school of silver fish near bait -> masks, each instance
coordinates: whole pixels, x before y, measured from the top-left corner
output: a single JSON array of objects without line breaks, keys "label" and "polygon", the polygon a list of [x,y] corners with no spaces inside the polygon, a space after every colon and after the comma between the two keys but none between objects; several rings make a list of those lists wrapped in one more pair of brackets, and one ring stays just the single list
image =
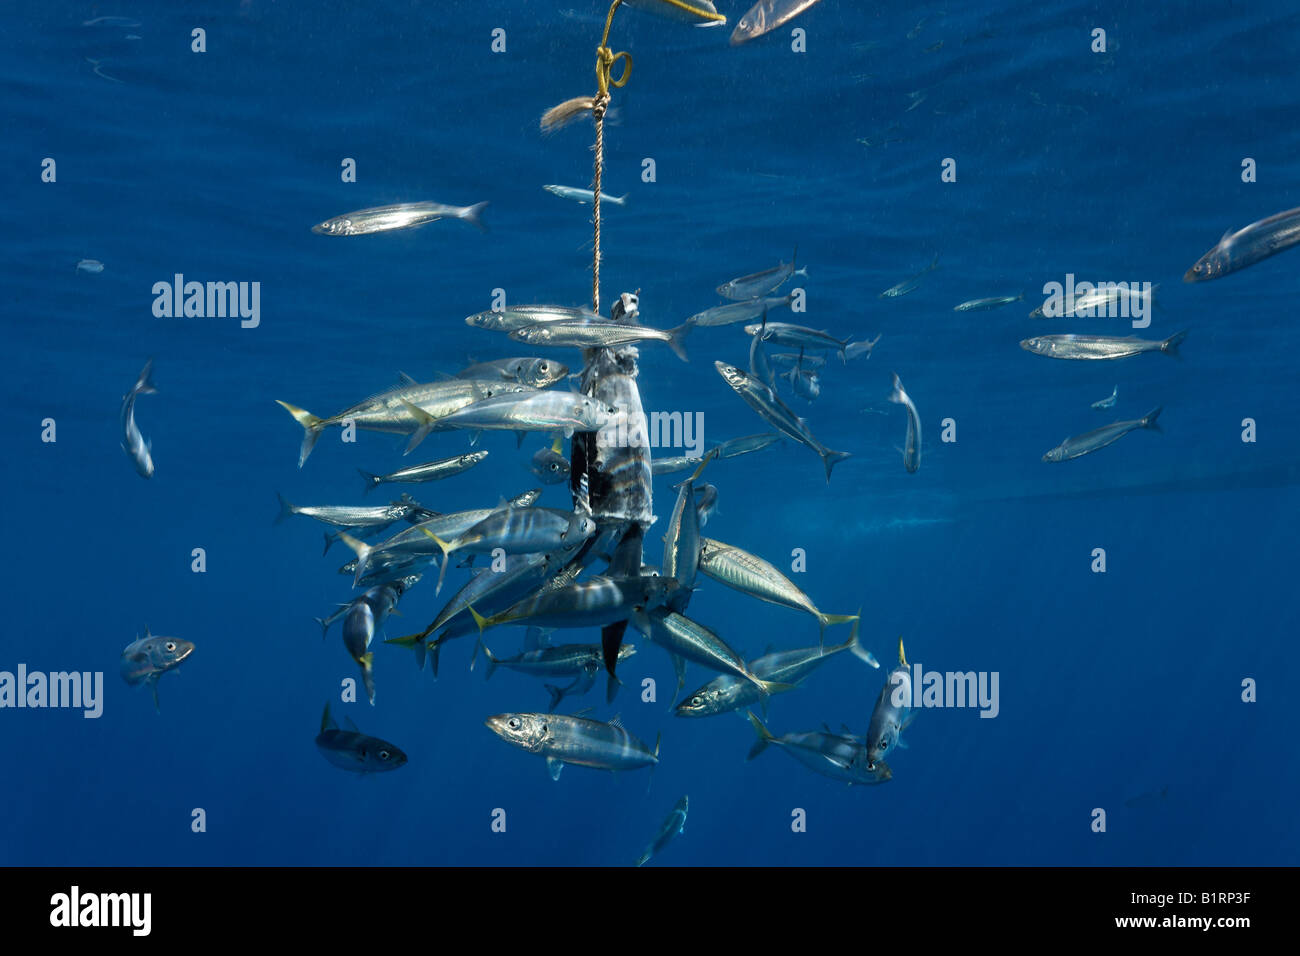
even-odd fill
[{"label": "school of silver fish near bait", "polygon": [[[326,637],[335,622],[369,703],[375,706],[385,668],[400,666],[398,650],[376,655],[379,643],[409,651],[409,663],[438,677],[443,646],[460,637],[472,645],[470,670],[483,658],[487,678],[502,668],[540,681],[548,706],[477,716],[494,735],[541,761],[554,781],[568,765],[613,772],[652,768],[661,761],[660,744],[632,734],[620,717],[599,721],[586,710],[557,713],[566,698],[581,698],[603,678],[605,704],[613,704],[622,688],[618,668],[634,654],[667,653],[678,683],[667,711],[692,720],[729,713],[748,720],[755,734],[749,760],[776,746],[813,772],[851,786],[892,781],[891,761],[915,715],[903,639],[898,637],[897,664],[863,691],[859,709],[863,727],[774,733],[765,721],[771,698],[802,688],[833,658],[882,668],[860,639],[861,613],[829,613],[769,560],[705,533],[723,533],[717,502],[726,495],[727,460],[783,445],[806,460],[819,457],[826,482],[851,452],[829,448],[790,402],[812,405],[835,375],[851,375],[881,342],[853,328],[819,329],[785,320],[803,311],[803,282],[812,281],[795,248],[789,261],[722,281],[714,290],[720,300],[667,329],[642,323],[639,295],[623,292],[603,315],[582,307],[546,304],[511,305],[463,318],[485,344],[541,353],[481,361],[422,382],[407,376],[367,397],[340,396],[339,409],[323,416],[278,399],[301,430],[297,465],[302,469],[328,427],[398,435],[407,456],[429,441],[436,454],[395,470],[357,468],[340,503],[301,506],[281,498],[277,522],[303,517],[324,526],[325,552],[340,541],[353,557],[338,569],[358,593],[317,619]],[[689,366],[704,388],[728,389],[762,421],[764,431],[728,438],[698,455],[653,458],[648,442],[609,442],[605,435],[625,417],[645,416],[638,382],[640,349],[669,349],[683,362],[730,339],[733,363],[710,357],[720,385],[704,363]],[[811,620],[806,638],[748,659],[729,644],[724,624],[691,617],[692,594],[715,583]],[[519,461],[543,485],[567,485],[570,505],[542,507],[539,488],[448,514],[432,509],[438,482],[496,467],[503,454],[475,448],[485,430],[515,434]],[[475,228],[485,232],[482,201],[463,206],[421,201],[347,212],[310,227],[319,236],[365,242],[397,230]],[[1300,243],[1300,209],[1292,209],[1228,232],[1185,272],[1188,284],[1219,280]],[[1163,338],[1051,332],[1021,339],[1024,352],[1061,361],[1164,361],[1177,354],[1188,333],[1182,330]],[[409,756],[393,743],[335,722],[326,704],[315,742],[325,761],[346,772],[369,774],[401,769]],[[128,685],[148,685],[157,708],[159,678],[191,660],[196,646],[180,638],[155,636],[147,629],[121,652],[120,673]],[[1100,451],[1136,431],[1159,431],[1162,406],[1067,437],[1042,455],[1042,462],[1061,463]],[[121,401],[122,448],[142,479],[155,475],[154,447],[137,422],[138,398],[158,395],[151,357]],[[922,465],[922,412],[896,372],[882,401],[894,404],[904,470],[915,474]],[[740,20],[731,43],[749,42],[809,8],[816,0],[762,0]],[[414,588],[449,596],[425,628],[387,637],[391,616]],[[1117,301],[1111,291],[1088,291],[1051,313],[1037,308],[1031,318],[1076,318]],[[635,865],[644,864],[684,830],[690,801],[683,795]],[[939,257],[878,295],[879,307],[922,290],[939,264]],[[1003,290],[949,307],[960,313],[990,313],[1024,300],[1024,292]],[[682,16],[701,27],[724,22],[708,2],[694,0]],[[654,478],[677,473],[670,509],[654,510]],[[597,198],[591,189],[546,184],[550,193],[583,205]],[[694,691],[684,690],[691,663],[712,675]],[[419,497],[382,495],[385,485],[420,486]],[[1107,410],[1121,400],[1118,385],[1090,407]],[[519,649],[506,651],[505,628],[524,629]],[[849,624],[848,638],[828,643],[826,629]],[[103,263],[83,259],[77,271],[97,275]],[[626,196],[600,194],[601,201],[623,208]],[[618,215],[636,215],[635,202]]]}]

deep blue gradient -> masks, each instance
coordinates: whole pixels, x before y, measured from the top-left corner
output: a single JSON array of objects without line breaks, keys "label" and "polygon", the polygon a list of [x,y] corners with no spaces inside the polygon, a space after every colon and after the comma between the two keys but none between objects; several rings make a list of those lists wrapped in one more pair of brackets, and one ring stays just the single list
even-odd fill
[{"label": "deep blue gradient", "polygon": [[[597,689],[581,702],[663,749],[657,770],[611,775],[572,766],[553,784],[541,760],[502,743],[482,723],[495,712],[545,709],[542,683],[512,672],[468,672],[470,640],[449,644],[437,682],[401,647],[376,646],[377,706],[339,703],[340,681],[357,674],[334,629],[323,644],[312,618],[351,596],[341,547],[321,558],[321,527],[304,517],[273,527],[277,491],[298,504],[365,503],[356,469],[383,471],[465,449],[465,435],[437,434],[405,460],[400,439],[363,431],[351,446],[329,430],[302,471],[295,466],[301,433],[274,398],[329,415],[409,373],[421,379],[527,348],[463,324],[502,287],[511,303],[590,301],[590,209],[542,192],[542,184],[590,185],[590,123],[541,136],[537,117],[555,102],[590,92],[603,8],[593,1],[198,2],[10,3],[0,21],[1,294],[5,331],[3,520],[8,582],[0,670],[103,670],[105,714],[0,709],[0,864],[631,864],[682,792],[692,799],[686,831],[657,861],[667,864],[1294,864],[1300,860],[1296,815],[1298,458],[1300,250],[1207,285],[1183,285],[1181,274],[1226,231],[1300,204],[1300,21],[1293,4],[995,3],[982,15],[949,3],[865,4],[827,0],[799,19],[808,52],[791,52],[790,26],[747,46],[629,9],[617,14],[612,45],[636,60],[607,132],[605,192],[630,198],[605,214],[603,300],[639,288],[644,322],[666,328],[718,302],[715,285],[798,254],[808,268],[806,324],[844,336],[884,335],[871,359],[829,364],[817,403],[787,396],[826,445],[852,452],[827,486],[817,457],[794,444],[708,466],[722,504],[705,532],[787,567],[795,547],[809,558],[799,582],[825,611],[863,610],[862,640],[888,668],[900,633],[912,659],[934,670],[999,672],[1000,715],[955,709],[922,711],[885,787],[847,789],[772,750],[746,764],[754,733],[740,714],[689,722],[667,714],[673,671],[665,653],[642,640],[612,708]],[[1043,283],[1079,279],[1160,283],[1150,338],[1190,329],[1181,359],[1149,354],[1115,363],[1057,363],[1020,350],[1018,340],[1047,331],[1132,332],[1116,319],[1031,321]],[[686,365],[656,343],[643,347],[640,386],[648,409],[703,413],[709,442],[764,429],[711,368],[716,358],[744,366],[749,339],[733,327],[693,331]],[[865,725],[885,675],[845,655],[769,706],[774,732]],[[816,642],[814,622],[704,581],[690,609],[747,656]],[[492,456],[471,474],[408,490],[438,511],[487,506],[537,484],[526,468],[540,435],[517,451],[508,432],[483,439]],[[312,235],[310,225],[360,207],[418,200],[489,203],[486,236],[456,221],[352,240]],[[178,273],[190,279],[261,282],[261,322],[153,317],[151,286]],[[312,746],[325,700],[411,757],[398,773],[358,778],[330,767]],[[117,676],[118,653],[144,627],[197,642],[195,656],[160,685],[162,712]],[[159,391],[136,406],[158,473],[143,482],[119,447],[118,403],[150,354]],[[1164,434],[1140,432],[1077,462],[1039,461],[1061,438],[1159,406]],[[919,474],[902,469],[903,411],[885,400],[895,370],[921,409],[925,441]],[[440,600],[428,579],[406,596],[389,636],[424,626],[464,577],[457,571]],[[677,477],[659,479],[646,560],[656,563]],[[958,301],[1025,291],[1026,301],[992,312],[954,313]],[[939,254],[941,267],[901,300],[877,297]],[[499,656],[517,651],[522,628],[489,635]],[[136,18],[139,28],[81,24],[108,15]],[[358,183],[339,182],[342,157],[357,159]],[[1092,28],[1107,29],[1109,53],[1090,52]],[[208,53],[189,52],[192,28],[206,28]],[[42,158],[57,159],[58,183],[40,182]],[[638,699],[644,677],[658,681],[658,703]],[[39,441],[43,418],[57,420],[57,444]],[[957,183],[940,183],[943,158],[957,159]],[[1088,408],[1119,385],[1113,414]],[[1242,679],[1258,681],[1258,703],[1241,703]],[[102,275],[77,274],[80,258],[103,260]],[[207,810],[208,832],[190,832],[194,807]],[[957,442],[938,441],[942,419],[956,420]],[[791,833],[792,809],[807,810],[807,833]],[[1241,182],[1242,158],[1258,162],[1258,182]],[[1107,833],[1089,829],[1095,807],[1108,810]],[[507,810],[507,833],[490,831],[493,808]],[[189,570],[196,547],[207,549],[207,573]],[[494,27],[506,29],[507,52],[489,50]],[[1258,442],[1240,441],[1245,417],[1257,421]],[[641,182],[643,158],[656,160],[657,182]],[[1089,570],[1096,547],[1107,552],[1106,574]],[[718,3],[734,21],[748,3]],[[541,503],[566,506],[563,485]],[[711,676],[692,666],[688,690]]]}]

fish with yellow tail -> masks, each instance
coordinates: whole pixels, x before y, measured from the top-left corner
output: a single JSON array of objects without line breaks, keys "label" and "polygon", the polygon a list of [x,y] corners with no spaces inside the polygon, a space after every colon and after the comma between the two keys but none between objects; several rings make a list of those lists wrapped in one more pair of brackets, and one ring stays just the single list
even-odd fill
[{"label": "fish with yellow tail", "polygon": [[870,718],[866,737],[867,755],[867,770],[874,770],[878,764],[883,765],[882,758],[896,747],[907,749],[901,738],[902,731],[908,727],[914,718],[912,710],[913,692],[912,675],[905,657],[903,639],[899,637],[899,664],[887,676],[886,684],[878,697]]}]

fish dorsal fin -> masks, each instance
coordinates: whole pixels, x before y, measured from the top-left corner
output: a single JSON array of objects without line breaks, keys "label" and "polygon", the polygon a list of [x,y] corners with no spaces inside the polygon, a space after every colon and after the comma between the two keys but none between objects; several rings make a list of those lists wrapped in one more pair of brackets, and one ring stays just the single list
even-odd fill
[{"label": "fish dorsal fin", "polygon": [[575,712],[570,716],[577,717],[584,717],[593,712],[594,708],[589,706]]},{"label": "fish dorsal fin", "polygon": [[832,736],[836,736],[827,723],[823,722],[822,726],[827,735]]},{"label": "fish dorsal fin", "polygon": [[761,656],[765,656],[770,655],[773,651],[775,645],[768,644]]},{"label": "fish dorsal fin", "polygon": [[900,634],[899,641],[899,661],[901,665],[905,667],[908,666],[905,656],[904,651],[903,639]]},{"label": "fish dorsal fin", "polygon": [[408,374],[399,370],[398,374],[399,378],[399,385],[406,386],[418,384],[417,380]]},{"label": "fish dorsal fin", "polygon": [[360,734],[361,733],[359,729],[355,724],[350,717],[345,716],[343,719],[344,726],[351,732]]},{"label": "fish dorsal fin", "polygon": [[561,435],[557,433],[551,446],[552,453],[557,454],[561,454],[563,445],[563,440]]},{"label": "fish dorsal fin", "polygon": [[328,730],[338,730],[337,725],[331,717],[329,703],[327,700],[322,716],[320,729],[322,733]]},{"label": "fish dorsal fin", "polygon": [[546,644],[546,637],[545,633],[541,628],[535,627],[529,627],[526,631],[524,647],[526,651],[532,651],[540,649]]},{"label": "fish dorsal fin", "polygon": [[610,726],[616,727],[622,730],[626,730],[621,721],[621,713],[616,715],[608,722]]}]

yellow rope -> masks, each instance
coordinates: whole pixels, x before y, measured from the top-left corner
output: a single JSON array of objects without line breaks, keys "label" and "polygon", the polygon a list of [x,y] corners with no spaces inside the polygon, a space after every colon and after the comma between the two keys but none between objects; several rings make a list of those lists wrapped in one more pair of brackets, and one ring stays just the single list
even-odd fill
[{"label": "yellow rope", "polygon": [[[593,253],[593,289],[592,293],[593,311],[600,315],[601,210],[601,199],[604,137],[603,130],[604,117],[610,101],[610,87],[621,88],[629,81],[633,58],[626,52],[615,53],[608,47],[608,40],[614,14],[623,0],[613,0],[607,16],[600,46],[597,51],[596,71],[598,90],[592,109],[596,127],[593,192],[593,216],[594,230]],[[623,62],[622,72],[616,80],[611,75],[615,63]]]}]

